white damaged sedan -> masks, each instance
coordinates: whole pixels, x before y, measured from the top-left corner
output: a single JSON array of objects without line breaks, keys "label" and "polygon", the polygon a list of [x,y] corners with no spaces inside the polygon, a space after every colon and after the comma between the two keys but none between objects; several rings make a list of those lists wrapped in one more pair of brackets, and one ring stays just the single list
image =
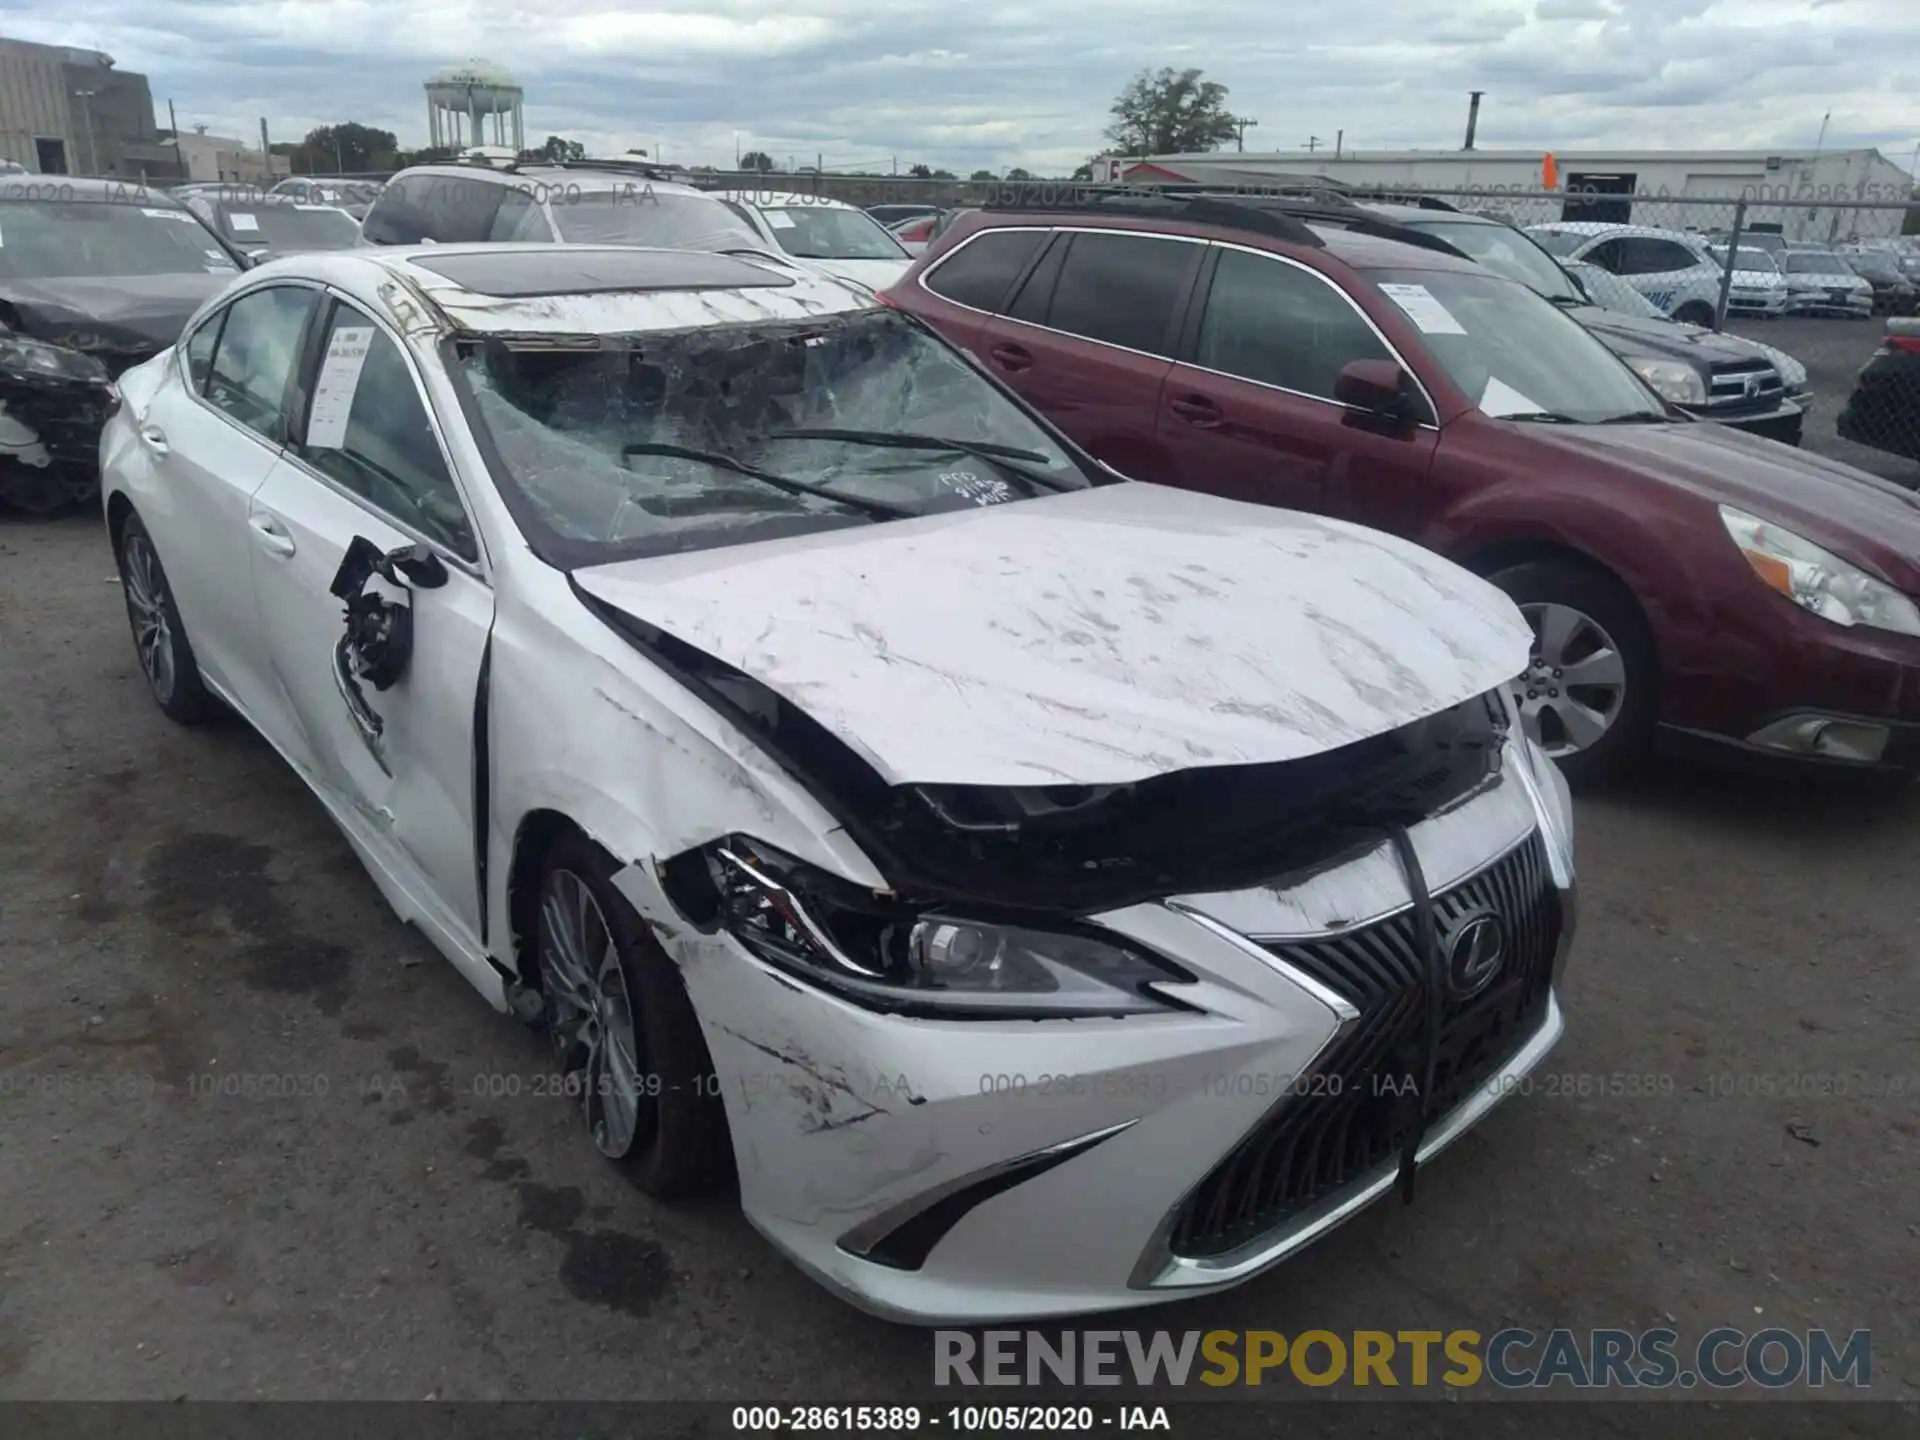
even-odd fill
[{"label": "white damaged sedan", "polygon": [[1555,983],[1574,928],[1570,809],[1561,776],[1517,725],[1504,685],[1527,664],[1529,629],[1494,587],[1410,544],[1344,523],[1129,482],[1085,455],[925,327],[846,285],[766,258],[586,247],[448,245],[294,256],[250,271],[190,321],[177,348],[129,372],[102,443],[105,507],[141,664],[160,707],[189,723],[222,701],[260,730],[326,806],[388,899],[498,1008],[548,1032],[596,1146],[659,1197],[695,1192],[734,1171],[751,1222],[817,1279],[874,1312],[926,1324],[1067,1315],[1173,1299],[1247,1280],[1398,1186],[1518,1085],[1562,1033]]}]

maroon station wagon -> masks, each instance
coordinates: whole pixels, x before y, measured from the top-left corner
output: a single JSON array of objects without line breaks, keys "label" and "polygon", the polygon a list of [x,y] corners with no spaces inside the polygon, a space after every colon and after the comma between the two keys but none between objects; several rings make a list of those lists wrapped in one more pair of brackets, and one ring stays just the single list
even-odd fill
[{"label": "maroon station wagon", "polygon": [[1592,779],[1630,765],[1653,741],[1709,743],[1715,752],[1857,769],[1920,769],[1920,500],[1905,490],[1834,461],[1687,416],[1665,403],[1595,338],[1543,297],[1386,218],[1271,198],[1124,195],[1051,208],[987,208],[961,217],[882,299],[929,322],[1111,468],[1138,479],[1333,516],[1408,537],[1490,578],[1514,598],[1537,633],[1530,668],[1515,681],[1523,712],[1573,780]]}]

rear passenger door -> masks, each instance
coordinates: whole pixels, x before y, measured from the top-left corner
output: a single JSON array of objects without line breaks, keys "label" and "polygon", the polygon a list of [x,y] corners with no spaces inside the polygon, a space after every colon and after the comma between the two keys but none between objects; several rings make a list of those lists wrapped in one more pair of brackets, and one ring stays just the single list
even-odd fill
[{"label": "rear passenger door", "polygon": [[1016,285],[1027,272],[1050,234],[1045,227],[1011,227],[982,230],[957,246],[925,270],[918,283],[932,302],[916,302],[916,307],[947,339],[984,357],[981,341],[985,324],[1003,309]]},{"label": "rear passenger door", "polygon": [[1156,445],[1154,420],[1175,345],[1207,247],[1205,241],[1122,230],[1062,230],[1055,234],[1002,315],[985,324],[981,346],[990,369],[1087,450],[1131,478],[1166,483],[1173,479],[1169,458]]},{"label": "rear passenger door", "polygon": [[1412,524],[1438,436],[1429,411],[1424,424],[1390,426],[1334,399],[1339,371],[1357,359],[1385,360],[1408,368],[1360,308],[1333,281],[1304,265],[1259,251],[1221,244],[1212,247],[1201,283],[1203,300],[1185,327],[1178,361],[1170,367],[1158,413],[1158,437],[1173,466],[1171,483],[1244,501],[1322,513],[1403,532]]}]

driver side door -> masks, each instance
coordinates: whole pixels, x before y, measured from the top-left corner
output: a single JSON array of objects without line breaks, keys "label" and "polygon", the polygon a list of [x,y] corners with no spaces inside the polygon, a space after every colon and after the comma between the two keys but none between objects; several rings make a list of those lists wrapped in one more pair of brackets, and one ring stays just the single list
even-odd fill
[{"label": "driver side door", "polygon": [[[483,930],[476,835],[476,709],[494,607],[476,536],[413,361],[393,334],[355,306],[329,295],[313,330],[290,413],[289,444],[252,499],[248,533],[255,602],[273,671],[300,723],[313,783],[393,898],[396,887],[466,946],[476,950]],[[346,576],[348,557],[381,559],[397,551],[410,556],[400,565]]]}]

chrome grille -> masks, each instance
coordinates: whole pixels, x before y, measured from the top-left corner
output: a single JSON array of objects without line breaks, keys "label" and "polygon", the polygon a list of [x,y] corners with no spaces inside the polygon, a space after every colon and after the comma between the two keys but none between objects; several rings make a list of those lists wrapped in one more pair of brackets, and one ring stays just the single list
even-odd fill
[{"label": "chrome grille", "polygon": [[[1324,1058],[1190,1194],[1176,1216],[1168,1241],[1173,1254],[1195,1258],[1224,1254],[1263,1236],[1295,1215],[1363,1178],[1399,1153],[1415,1114],[1407,1082],[1417,1083],[1424,1056],[1424,975],[1414,913],[1409,909],[1356,930],[1320,939],[1266,944],[1271,953],[1347,998],[1361,1014]],[[1460,917],[1485,908],[1501,916],[1510,946],[1504,972],[1486,991],[1444,1006],[1430,1118],[1452,1109],[1522,1046],[1544,1019],[1562,920],[1543,841],[1537,833],[1487,867],[1434,897],[1435,922],[1443,936]]]},{"label": "chrome grille", "polygon": [[1776,366],[1763,359],[1757,359],[1713,365],[1708,403],[1710,408],[1772,407],[1778,405],[1784,396],[1784,383]]}]

